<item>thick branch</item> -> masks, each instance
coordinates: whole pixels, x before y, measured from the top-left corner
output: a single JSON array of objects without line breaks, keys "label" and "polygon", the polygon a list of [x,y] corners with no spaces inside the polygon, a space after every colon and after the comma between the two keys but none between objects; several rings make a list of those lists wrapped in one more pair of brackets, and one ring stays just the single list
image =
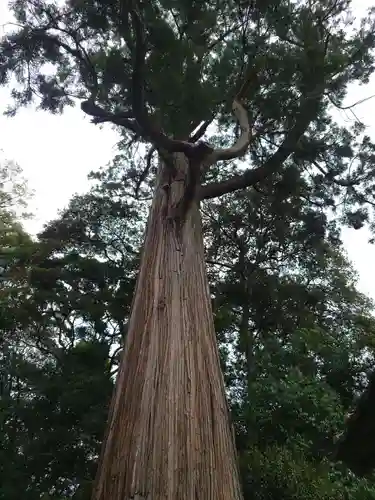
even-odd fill
[{"label": "thick branch", "polygon": [[131,119],[131,114],[126,112],[115,113],[111,113],[105,110],[90,100],[81,102],[81,109],[87,114],[93,117],[92,122],[96,124],[108,122],[111,122],[117,125],[126,127],[135,133],[141,136],[141,130],[137,122]]},{"label": "thick branch", "polygon": [[232,107],[233,113],[236,117],[239,123],[241,130],[241,135],[234,145],[230,148],[214,150],[207,162],[208,164],[212,164],[218,161],[232,159],[240,157],[246,152],[251,140],[251,131],[247,112],[241,103],[239,99],[235,98]]},{"label": "thick branch", "polygon": [[232,108],[241,128],[242,134],[233,147],[220,150],[212,150],[209,146],[202,147],[202,144],[194,144],[205,132],[212,120],[205,121],[195,134],[186,141],[173,139],[169,137],[153,124],[148,114],[144,99],[144,90],[145,82],[144,69],[147,50],[144,33],[144,28],[137,8],[134,4],[129,11],[131,17],[135,38],[135,42],[133,50],[132,93],[132,108],[134,121],[128,113],[113,114],[104,110],[91,101],[86,101],[81,104],[82,110],[94,118],[93,123],[111,122],[125,127],[150,140],[158,150],[162,149],[167,152],[183,152],[188,158],[203,158],[202,154],[206,155],[205,165],[209,165],[219,160],[226,160],[242,156],[248,147],[251,138],[249,121],[246,111],[240,101],[240,95],[234,100]]},{"label": "thick branch", "polygon": [[292,154],[301,136],[303,135],[310,123],[316,115],[319,103],[323,93],[323,89],[312,94],[311,96],[305,97],[301,104],[299,113],[295,124],[291,129],[283,142],[274,154],[259,168],[246,170],[242,175],[237,175],[225,181],[202,186],[200,194],[200,199],[207,199],[216,197],[248,187],[261,181],[279,169],[287,158]]},{"label": "thick branch", "polygon": [[133,25],[135,36],[135,42],[132,77],[132,103],[134,116],[140,127],[143,135],[151,140],[157,148],[161,148],[169,152],[184,152],[188,157],[194,156],[194,146],[186,141],[173,140],[152,124],[148,114],[144,100],[144,69],[146,53],[146,45],[144,37],[144,29],[139,14],[133,6],[130,13]]}]

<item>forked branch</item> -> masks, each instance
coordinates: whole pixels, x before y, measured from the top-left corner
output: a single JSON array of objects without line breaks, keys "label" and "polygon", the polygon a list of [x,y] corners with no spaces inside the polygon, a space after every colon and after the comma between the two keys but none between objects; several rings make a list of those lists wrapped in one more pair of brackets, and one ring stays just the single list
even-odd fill
[{"label": "forked branch", "polygon": [[226,160],[242,156],[246,152],[251,140],[250,126],[247,112],[241,102],[242,97],[249,84],[249,78],[245,81],[233,102],[232,109],[239,123],[241,130],[241,136],[231,148],[215,150],[207,145],[197,144],[196,142],[204,133],[212,120],[205,121],[194,135],[186,141],[173,139],[169,137],[158,127],[153,123],[148,113],[144,98],[145,78],[145,65],[147,50],[144,28],[136,0],[129,2],[121,15],[130,15],[134,36],[132,74],[131,86],[132,108],[132,113],[123,112],[117,113],[111,113],[98,106],[93,100],[85,101],[81,104],[82,110],[93,117],[93,123],[111,122],[125,127],[151,141],[156,149],[171,153],[176,152],[182,152],[191,159],[205,156],[205,167],[219,160]]},{"label": "forked branch", "polygon": [[93,99],[88,100],[81,103],[81,109],[87,114],[93,117],[93,123],[97,124],[106,122],[110,122],[120,126],[124,126],[138,135],[150,140],[157,149],[162,149],[168,152],[182,152],[191,157],[196,156],[197,150],[197,146],[187,141],[174,140],[170,138],[154,125],[148,114],[144,99],[144,91],[145,83],[144,70],[147,48],[144,33],[144,28],[138,11],[134,1],[130,3],[134,4],[127,6],[131,18],[135,41],[133,49],[132,88],[132,112],[125,112],[112,113],[103,109],[95,103]]},{"label": "forked branch", "polygon": [[94,123],[111,122],[125,127],[151,141],[156,148],[170,153],[175,152],[181,152],[190,158],[202,158],[202,154],[206,155],[205,162],[206,167],[220,160],[228,160],[242,156],[246,152],[251,140],[251,133],[248,115],[241,101],[244,93],[249,85],[250,77],[245,81],[233,102],[232,109],[241,129],[241,135],[234,145],[229,148],[215,150],[207,145],[204,147],[196,142],[204,133],[212,120],[205,121],[195,134],[186,141],[173,139],[169,137],[158,127],[153,123],[148,113],[144,98],[145,78],[145,63],[147,52],[147,46],[145,37],[144,28],[138,8],[135,0],[127,6],[128,10],[126,14],[130,15],[134,36],[131,92],[132,96],[132,113],[123,112],[117,113],[109,113],[90,100],[82,103],[81,109],[92,117]]},{"label": "forked branch", "polygon": [[144,71],[147,48],[144,33],[144,28],[137,8],[133,5],[130,10],[130,14],[132,22],[135,38],[135,43],[133,57],[132,88],[132,105],[134,116],[138,124],[142,131],[142,135],[148,138],[157,148],[161,148],[169,152],[182,152],[190,157],[194,155],[194,145],[186,141],[177,140],[170,138],[159,129],[153,125],[148,114],[144,99],[144,94],[145,80]]}]

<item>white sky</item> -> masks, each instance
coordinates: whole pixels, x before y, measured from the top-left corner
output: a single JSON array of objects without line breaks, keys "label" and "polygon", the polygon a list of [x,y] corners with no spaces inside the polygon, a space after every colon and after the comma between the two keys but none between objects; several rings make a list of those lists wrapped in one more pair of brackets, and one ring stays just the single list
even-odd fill
[{"label": "white sky", "polygon": [[[23,109],[13,118],[6,118],[1,114],[5,108],[9,94],[6,89],[0,87],[0,147],[5,157],[18,163],[22,168],[31,188],[36,193],[31,208],[35,215],[34,219],[27,223],[26,229],[33,233],[38,232],[46,222],[55,217],[58,211],[67,205],[71,196],[77,192],[85,192],[89,186],[87,175],[92,170],[96,170],[107,163],[112,159],[116,142],[118,138],[117,134],[107,126],[100,128],[90,123],[89,118],[85,117],[79,108],[67,109],[62,116],[54,116],[46,112],[37,112],[32,109]],[[375,246],[368,244],[369,232],[365,229],[360,230],[344,229],[343,234],[344,243],[349,257],[359,274],[359,289],[375,299],[375,267],[373,263],[375,256]],[[369,127],[367,132],[375,141],[375,99],[355,107],[356,115]],[[347,100],[349,104],[375,93],[375,76],[367,87],[352,88]],[[362,18],[367,8],[375,4],[375,0],[354,0],[355,14]],[[4,24],[11,19],[7,7],[7,0],[0,0],[0,23]],[[342,119],[351,118],[342,114]]]}]

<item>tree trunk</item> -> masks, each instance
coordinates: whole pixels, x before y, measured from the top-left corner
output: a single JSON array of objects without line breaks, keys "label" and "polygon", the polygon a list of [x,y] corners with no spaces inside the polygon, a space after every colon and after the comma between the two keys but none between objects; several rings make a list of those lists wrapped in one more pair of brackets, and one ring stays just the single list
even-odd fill
[{"label": "tree trunk", "polygon": [[193,200],[179,229],[165,216],[165,212],[186,187],[182,181],[188,173],[188,161],[181,153],[172,157],[178,174],[170,184],[168,197],[162,180],[168,167],[164,164],[155,192],[148,223],[142,259],[125,348],[113,398],[93,496],[93,500],[197,500],[240,500],[242,496],[239,480],[236,456],[214,330],[210,296],[205,265],[201,223],[198,203]]}]

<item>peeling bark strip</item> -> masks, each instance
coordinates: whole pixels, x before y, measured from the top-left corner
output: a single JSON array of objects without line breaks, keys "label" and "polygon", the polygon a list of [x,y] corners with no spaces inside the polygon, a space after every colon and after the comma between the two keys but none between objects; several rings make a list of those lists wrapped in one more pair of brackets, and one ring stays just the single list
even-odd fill
[{"label": "peeling bark strip", "polygon": [[[194,199],[189,206],[180,227],[180,246],[176,246],[176,228],[168,221],[185,195],[189,168],[188,159],[182,154],[173,155],[176,172],[172,177],[166,194],[165,175],[160,174],[148,223],[140,273],[138,279],[123,359],[120,367],[94,492],[93,500],[198,500],[242,500],[233,440],[214,330],[210,296],[205,266],[201,223],[198,205]],[[169,171],[164,165],[163,174]]]}]

